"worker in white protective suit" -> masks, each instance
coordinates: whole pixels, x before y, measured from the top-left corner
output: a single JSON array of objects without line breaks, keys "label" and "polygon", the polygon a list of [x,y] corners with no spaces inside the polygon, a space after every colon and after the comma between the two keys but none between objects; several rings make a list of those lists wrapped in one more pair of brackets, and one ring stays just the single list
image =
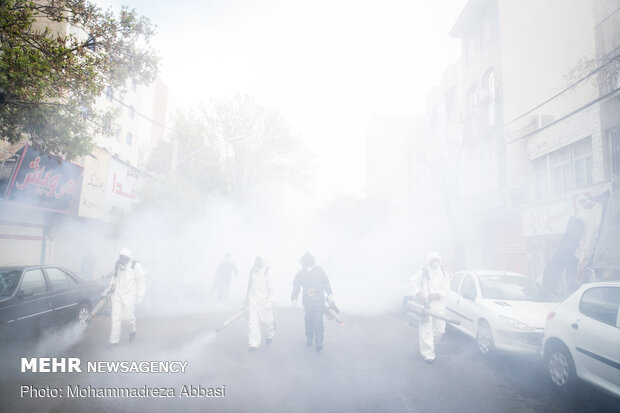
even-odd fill
[{"label": "worker in white protective suit", "polygon": [[118,259],[115,266],[115,271],[111,281],[110,287],[112,292],[110,297],[111,305],[111,330],[109,340],[109,347],[113,347],[119,343],[122,323],[125,322],[129,332],[129,340],[133,341],[136,336],[135,304],[141,304],[145,293],[144,271],[140,263],[132,259],[132,252],[125,248],[120,251]]},{"label": "worker in white protective suit", "polygon": [[261,325],[267,326],[266,344],[270,344],[275,334],[275,324],[272,306],[275,296],[273,277],[270,270],[262,256],[256,256],[254,264],[250,271],[246,301],[246,305],[248,313],[249,346],[247,351],[252,351],[258,349],[261,343]]},{"label": "worker in white protective suit", "polygon": [[[414,299],[419,303],[429,307],[430,311],[441,315],[445,315],[445,306],[444,299],[449,289],[449,277],[440,266],[441,262],[441,258],[437,252],[430,252],[427,257],[427,266],[423,269],[412,276],[411,281],[411,287]],[[420,353],[425,361],[430,364],[434,362],[435,358],[435,343],[445,332],[445,321],[431,316],[426,316],[421,318],[418,325],[418,329]]]}]

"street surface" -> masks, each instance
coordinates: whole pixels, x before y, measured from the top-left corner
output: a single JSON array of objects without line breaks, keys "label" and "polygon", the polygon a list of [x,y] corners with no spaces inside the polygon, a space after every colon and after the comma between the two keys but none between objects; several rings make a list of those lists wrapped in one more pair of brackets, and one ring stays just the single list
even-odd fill
[{"label": "street surface", "polygon": [[[109,316],[97,317],[86,331],[81,332],[74,327],[44,335],[38,342],[4,347],[1,358],[0,410],[4,412],[167,412],[171,411],[202,412],[502,412],[619,412],[620,402],[585,385],[577,394],[564,397],[554,393],[538,360],[504,355],[489,360],[478,356],[473,341],[456,332],[446,335],[437,348],[437,361],[431,365],[424,363],[418,353],[417,329],[409,326],[402,312],[371,316],[348,316],[343,312],[344,326],[326,320],[325,348],[320,354],[305,346],[302,309],[276,308],[277,333],[273,343],[254,352],[247,352],[247,321],[242,317],[217,334],[212,331],[237,310],[232,306],[227,309],[183,316],[149,318],[138,315],[138,334],[135,343],[129,343],[125,333],[119,346],[109,351],[106,347],[109,325]],[[128,361],[188,361],[186,373],[44,373],[20,372],[20,356],[80,357],[84,369],[87,361],[123,360]],[[64,397],[20,397],[20,386],[30,384],[39,388],[52,387],[66,389],[67,385],[102,387],[173,387],[177,393],[175,398],[69,398],[64,390]],[[220,398],[178,397],[184,385],[204,388],[225,386],[225,396]]]}]

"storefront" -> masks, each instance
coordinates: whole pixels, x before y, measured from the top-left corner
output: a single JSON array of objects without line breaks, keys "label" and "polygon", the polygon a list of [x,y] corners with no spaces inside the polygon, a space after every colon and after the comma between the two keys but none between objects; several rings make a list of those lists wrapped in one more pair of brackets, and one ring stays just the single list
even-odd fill
[{"label": "storefront", "polygon": [[75,213],[79,196],[83,167],[71,162],[65,162],[58,158],[40,153],[30,146],[26,145],[4,162],[0,189],[2,196],[0,200],[0,265],[19,265],[45,263],[50,261],[53,248],[52,241],[54,236],[56,215],[69,215]]},{"label": "storefront", "polygon": [[[607,205],[607,197],[610,186],[608,182],[583,188],[578,191],[573,191],[553,200],[524,207],[522,211],[522,224],[523,232],[527,240],[527,247],[529,272],[536,278],[541,278],[546,268],[567,242],[567,231],[571,219],[578,219],[583,223],[579,233],[578,248],[574,251],[570,252],[579,262],[581,272],[591,261],[597,242],[604,210]],[[582,200],[588,200],[588,206],[584,208]]]}]

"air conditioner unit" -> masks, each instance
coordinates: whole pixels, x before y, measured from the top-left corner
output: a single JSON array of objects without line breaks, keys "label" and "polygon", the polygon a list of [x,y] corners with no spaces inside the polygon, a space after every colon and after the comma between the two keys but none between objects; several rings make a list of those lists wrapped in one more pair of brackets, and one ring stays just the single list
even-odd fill
[{"label": "air conditioner unit", "polygon": [[537,130],[542,128],[548,125],[554,121],[555,119],[554,115],[548,114],[536,114],[533,118],[533,122],[532,122]]}]

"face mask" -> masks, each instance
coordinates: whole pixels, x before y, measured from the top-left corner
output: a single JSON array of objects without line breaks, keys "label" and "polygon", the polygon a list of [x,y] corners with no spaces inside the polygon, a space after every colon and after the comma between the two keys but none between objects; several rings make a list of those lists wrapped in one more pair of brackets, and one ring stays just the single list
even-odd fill
[{"label": "face mask", "polygon": [[123,265],[125,265],[130,262],[130,258],[126,256],[122,256],[122,254],[119,258],[119,262]]}]

